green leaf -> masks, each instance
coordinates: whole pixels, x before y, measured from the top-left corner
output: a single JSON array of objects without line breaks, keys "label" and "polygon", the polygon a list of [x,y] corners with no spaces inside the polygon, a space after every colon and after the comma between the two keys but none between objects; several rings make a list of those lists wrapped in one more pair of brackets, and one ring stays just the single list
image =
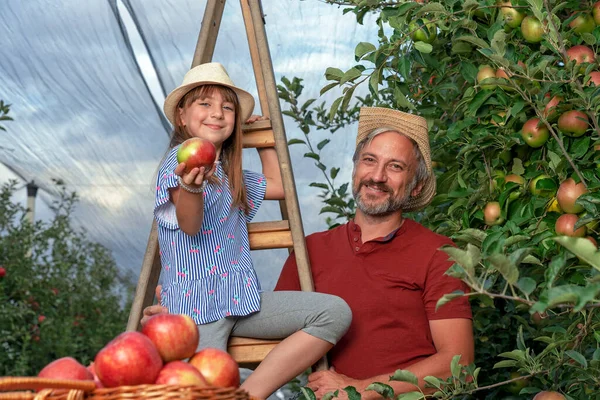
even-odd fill
[{"label": "green leaf", "polygon": [[399,400],[417,400],[426,399],[426,398],[423,393],[416,391],[412,391],[414,392],[409,392],[404,394],[400,394],[397,398]]},{"label": "green leaf", "polygon": [[308,185],[311,187],[316,187],[327,190],[329,189],[329,186],[327,184],[321,183],[320,183],[313,182]]},{"label": "green leaf", "polygon": [[330,171],[330,177],[333,179],[335,179],[337,176],[340,170],[340,168],[338,168],[332,167]]},{"label": "green leaf", "polygon": [[600,272],[600,253],[597,249],[588,239],[582,238],[576,238],[564,236],[554,237],[555,241],[568,249],[568,250],[593,267]]},{"label": "green leaf", "polygon": [[446,246],[441,249],[448,254],[450,259],[456,262],[463,267],[469,276],[473,277],[475,273],[475,268],[481,260],[481,256],[480,249],[468,243],[466,250],[462,250],[451,246]]},{"label": "green leaf", "polygon": [[344,84],[344,83],[352,81],[362,75],[362,71],[359,69],[355,67],[354,67],[350,69],[345,73],[344,74],[340,80],[340,85]]},{"label": "green leaf", "polygon": [[529,296],[535,289],[537,285],[536,281],[533,279],[528,277],[524,277],[519,279],[516,286],[524,293]]},{"label": "green leaf", "polygon": [[376,50],[376,46],[368,42],[362,42],[358,43],[355,49],[355,55],[357,59],[363,58],[362,57],[366,54],[372,52]]},{"label": "green leaf", "polygon": [[340,84],[337,82],[333,82],[328,84],[320,90],[320,94],[321,96],[328,91],[334,87],[338,86]]},{"label": "green leaf", "polygon": [[410,383],[416,386],[418,386],[418,378],[411,372],[407,370],[403,370],[399,369],[394,372],[394,373],[390,378],[390,380],[394,381],[398,381]]},{"label": "green leaf", "polygon": [[562,160],[562,158],[557,154],[549,150],[547,153],[547,155],[550,161],[549,162],[549,167],[554,171],[556,171],[556,169]]},{"label": "green leaf", "polygon": [[338,69],[339,68],[328,67],[325,72],[325,76],[327,80],[331,80],[340,81],[344,74],[342,70]]},{"label": "green leaf", "polygon": [[308,152],[304,154],[304,157],[309,158],[310,158],[314,159],[318,161],[320,160],[320,156],[317,154],[313,152]]},{"label": "green leaf", "polygon": [[436,2],[431,2],[433,3],[428,3],[421,7],[419,10],[416,14],[418,16],[423,16],[424,14],[431,13],[446,13],[446,11],[445,7],[441,4]]},{"label": "green leaf", "polygon": [[288,141],[288,145],[299,144],[306,144],[306,142],[304,140],[300,139],[291,139]]},{"label": "green leaf", "polygon": [[451,361],[451,365],[450,365],[452,376],[457,379],[460,377],[461,367],[459,363],[461,356],[459,355],[454,355]]},{"label": "green leaf", "polygon": [[447,294],[446,294],[440,298],[436,304],[436,311],[442,306],[452,300],[456,298],[461,297],[465,294],[461,291],[454,291],[453,293]]},{"label": "green leaf", "polygon": [[414,43],[414,46],[419,52],[427,54],[431,53],[433,49],[433,46],[430,44],[422,41],[418,41]]},{"label": "green leaf", "polygon": [[503,57],[505,55],[506,43],[506,33],[502,30],[498,30],[494,35],[492,40],[491,43],[491,47],[498,55]]},{"label": "green leaf", "polygon": [[506,352],[502,353],[498,355],[499,357],[508,358],[512,360],[524,362],[527,358],[527,356],[525,351],[521,350],[512,350],[514,351]]},{"label": "green leaf", "polygon": [[552,287],[554,282],[556,278],[565,266],[566,264],[566,256],[564,252],[562,252],[553,258],[549,264],[547,270],[546,268],[545,277],[546,281],[549,288]]},{"label": "green leaf", "polygon": [[596,45],[597,41],[595,36],[593,34],[587,33],[586,33],[581,34],[581,35],[583,39],[588,45],[592,46]]},{"label": "green leaf", "polygon": [[402,92],[398,86],[397,85],[394,89],[394,99],[399,108],[407,108],[411,110],[415,110],[416,109],[414,105],[410,102],[408,100],[404,94]]},{"label": "green leaf", "polygon": [[317,400],[317,399],[312,389],[305,387],[301,387],[300,390],[306,400]]},{"label": "green leaf", "polygon": [[513,160],[512,173],[517,174],[515,175],[520,175],[524,174],[525,170],[522,163],[522,160],[518,158],[514,158]]},{"label": "green leaf", "polygon": [[348,386],[344,388],[344,390],[347,394],[348,398],[348,400],[360,400],[361,398],[361,396],[354,387],[350,386]]},{"label": "green leaf", "polygon": [[512,285],[516,284],[516,283],[519,278],[519,272],[515,264],[511,262],[509,258],[502,254],[492,254],[488,259],[492,265],[496,268],[508,283]]},{"label": "green leaf", "polygon": [[493,369],[500,368],[511,368],[516,366],[517,364],[517,362],[512,360],[504,360],[494,364]]},{"label": "green leaf", "polygon": [[365,390],[368,391],[374,391],[383,397],[387,399],[393,399],[394,397],[394,391],[392,387],[386,384],[385,384],[378,382],[374,382],[367,386]]},{"label": "green leaf", "polygon": [[489,46],[485,41],[480,38],[474,36],[466,35],[453,39],[467,42],[482,48],[489,48]]},{"label": "green leaf", "polygon": [[443,383],[441,380],[433,376],[427,376],[422,379],[431,387],[435,387],[433,388],[441,389],[441,387]]},{"label": "green leaf", "polygon": [[332,122],[333,122],[334,119],[338,109],[343,99],[343,97],[340,97],[336,99],[332,104],[329,115],[329,121]]},{"label": "green leaf", "polygon": [[580,353],[574,350],[568,350],[564,353],[566,354],[572,359],[579,363],[581,365],[585,368],[588,368],[588,364],[586,358]]},{"label": "green leaf", "polygon": [[317,148],[318,150],[322,150],[324,146],[328,144],[330,141],[330,139],[326,139],[322,141],[317,144]]}]

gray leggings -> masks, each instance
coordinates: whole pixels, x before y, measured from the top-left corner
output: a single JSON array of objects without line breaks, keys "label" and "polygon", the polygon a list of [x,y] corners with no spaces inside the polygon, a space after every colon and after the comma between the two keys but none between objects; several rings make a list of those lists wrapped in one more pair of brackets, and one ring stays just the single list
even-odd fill
[{"label": "gray leggings", "polygon": [[351,310],[344,300],[336,296],[322,293],[293,291],[261,292],[261,310],[248,316],[240,317],[228,317],[208,324],[198,325],[200,336],[198,350],[209,347],[226,350],[229,335],[261,339],[283,339],[300,330],[333,344],[337,343],[347,330],[351,321]]}]

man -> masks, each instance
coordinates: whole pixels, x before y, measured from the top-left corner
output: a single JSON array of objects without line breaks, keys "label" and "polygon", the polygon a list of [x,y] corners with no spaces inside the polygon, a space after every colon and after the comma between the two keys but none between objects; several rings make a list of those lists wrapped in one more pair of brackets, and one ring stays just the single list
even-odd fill
[{"label": "man", "polygon": [[[352,385],[361,393],[363,399],[380,398],[376,392],[364,390],[372,382],[389,383],[397,393],[416,390],[415,386],[401,382],[390,382],[389,377],[398,369],[407,369],[419,377],[419,385],[424,386],[423,377],[430,375],[444,378],[450,376],[450,364],[452,357],[460,353],[462,365],[471,363],[474,357],[472,325],[469,303],[465,297],[458,298],[436,309],[436,303],[444,294],[467,289],[462,281],[443,275],[452,264],[440,247],[453,244],[450,240],[403,216],[403,212],[419,210],[427,205],[435,195],[435,178],[431,166],[427,124],[422,117],[383,108],[361,108],[352,179],[353,194],[357,206],[355,220],[325,232],[316,233],[307,237],[308,252],[316,291],[336,295],[344,299],[352,309],[353,321],[347,333],[329,353],[331,370],[312,373],[307,383],[319,398],[329,392]],[[275,290],[300,290],[295,258],[291,255],[284,266]]]}]

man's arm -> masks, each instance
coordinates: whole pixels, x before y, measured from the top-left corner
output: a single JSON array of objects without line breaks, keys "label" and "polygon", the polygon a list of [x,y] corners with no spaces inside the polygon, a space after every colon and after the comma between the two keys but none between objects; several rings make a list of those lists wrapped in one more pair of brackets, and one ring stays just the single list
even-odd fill
[{"label": "man's arm", "polygon": [[[430,329],[437,353],[406,368],[418,377],[420,387],[424,388],[425,383],[422,379],[427,376],[434,376],[444,379],[451,376],[450,365],[452,358],[456,355],[461,354],[460,364],[467,365],[474,361],[474,344],[471,319],[455,318],[453,319],[430,320]],[[360,392],[364,400],[382,398],[375,391],[365,391],[366,387],[375,381],[390,385],[394,390],[396,394],[418,390],[414,385],[403,382],[389,381],[389,377],[393,375],[395,371],[391,371],[387,374],[375,376],[361,380],[353,379],[330,370],[316,372],[310,375],[307,386],[314,390],[318,399],[327,393],[340,389],[340,398],[346,398],[345,393],[342,389],[348,386],[353,386]]]}]

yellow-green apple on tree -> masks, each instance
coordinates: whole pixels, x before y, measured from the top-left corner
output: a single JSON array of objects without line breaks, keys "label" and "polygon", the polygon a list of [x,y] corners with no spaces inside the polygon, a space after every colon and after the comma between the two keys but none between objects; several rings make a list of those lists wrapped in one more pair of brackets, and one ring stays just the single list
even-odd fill
[{"label": "yellow-green apple on tree", "polygon": [[491,202],[488,202],[484,208],[483,212],[484,214],[484,221],[487,225],[491,226],[500,224],[505,221],[501,216],[501,208],[499,203],[495,201]]},{"label": "yellow-green apple on tree", "polygon": [[574,32],[579,34],[584,33],[591,33],[595,28],[596,24],[592,16],[589,12],[583,13],[585,12],[581,12],[568,24],[573,30]]},{"label": "yellow-green apple on tree", "polygon": [[166,363],[160,371],[154,384],[186,385],[194,385],[198,387],[208,387],[209,384],[199,371],[192,365],[183,361],[178,360]]},{"label": "yellow-green apple on tree", "polygon": [[164,362],[186,359],[192,357],[195,353],[197,349],[199,340],[199,334],[197,326],[193,319],[189,316],[181,314],[158,314],[150,318],[143,326],[141,332],[149,338],[154,344]]},{"label": "yellow-green apple on tree", "polygon": [[[506,386],[506,388],[509,392],[513,394],[518,395],[523,388],[529,386],[530,381],[529,378],[525,378],[517,380],[516,380],[510,383]],[[510,375],[510,379],[516,379],[521,377],[521,375],[517,372],[512,372]]]},{"label": "yellow-green apple on tree", "polygon": [[524,141],[530,146],[534,148],[539,148],[545,144],[549,137],[549,131],[545,124],[541,122],[539,118],[535,117],[525,122],[522,128],[521,134]]},{"label": "yellow-green apple on tree", "polygon": [[575,137],[579,137],[583,135],[588,128],[589,124],[589,120],[588,116],[584,112],[575,110],[572,110],[562,113],[559,118],[557,123],[559,130],[568,136]]},{"label": "yellow-green apple on tree", "polygon": [[600,25],[600,1],[599,1],[595,3],[594,4],[592,8],[592,13],[594,20],[597,25]]},{"label": "yellow-green apple on tree", "polygon": [[553,391],[542,391],[538,393],[534,396],[533,400],[566,400],[565,396],[557,392]]},{"label": "yellow-green apple on tree", "polygon": [[512,7],[510,0],[505,2],[499,2],[500,8],[500,12],[505,22],[505,24],[512,28],[517,28],[520,26],[523,19],[525,15],[516,9]]},{"label": "yellow-green apple on tree", "polygon": [[97,374],[102,383],[106,387],[110,387],[149,384],[154,383],[163,365],[162,360],[158,351],[150,339],[140,332],[125,332],[116,337],[97,353],[94,362],[94,367]]},{"label": "yellow-green apple on tree", "polygon": [[540,187],[538,187],[538,182],[544,180],[548,179],[549,180],[553,180],[550,176],[546,174],[541,174],[530,181],[529,186],[529,192],[535,196],[546,197],[552,197],[554,194],[554,190]]},{"label": "yellow-green apple on tree", "polygon": [[199,370],[202,375],[211,386],[222,387],[237,387],[240,383],[239,367],[236,361],[226,352],[222,350],[214,348],[205,348],[196,353],[188,362]]},{"label": "yellow-green apple on tree", "polygon": [[48,364],[39,372],[38,377],[42,378],[76,380],[93,380],[94,378],[91,372],[87,368],[72,357],[65,357],[55,360]]},{"label": "yellow-green apple on tree", "polygon": [[556,221],[555,227],[555,231],[557,235],[563,235],[573,237],[582,237],[586,236],[586,227],[582,226],[575,230],[575,226],[579,219],[579,217],[575,214],[562,214]]},{"label": "yellow-green apple on tree", "polygon": [[559,185],[556,197],[561,208],[564,212],[572,214],[577,214],[584,210],[583,206],[576,204],[576,200],[583,194],[587,193],[587,189],[583,182],[578,183],[577,184],[573,178],[568,178]]},{"label": "yellow-green apple on tree", "polygon": [[544,33],[543,25],[536,17],[532,16],[526,16],[521,23],[521,32],[526,41],[533,43],[537,43],[541,41]]},{"label": "yellow-green apple on tree", "polygon": [[204,167],[206,173],[211,168],[215,161],[216,157],[216,149],[212,142],[208,140],[196,137],[188,139],[181,144],[177,152],[177,159],[178,163],[186,163],[185,173],[189,173],[194,168],[199,168]]},{"label": "yellow-green apple on tree", "polygon": [[496,78],[496,71],[490,65],[484,65],[479,68],[476,78],[477,83],[479,84],[481,88],[487,90],[495,88],[495,84],[483,84],[483,82],[489,78]]},{"label": "yellow-green apple on tree", "polygon": [[411,38],[415,41],[421,41],[427,43],[432,43],[436,39],[437,35],[437,28],[436,24],[424,18],[419,18],[409,23],[409,30],[411,33]]}]

